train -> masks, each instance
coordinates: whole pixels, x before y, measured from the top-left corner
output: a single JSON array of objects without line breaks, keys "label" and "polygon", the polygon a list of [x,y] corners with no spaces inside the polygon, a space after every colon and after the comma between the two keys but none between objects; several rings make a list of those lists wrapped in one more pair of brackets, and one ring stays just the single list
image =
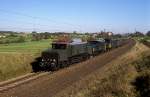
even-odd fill
[{"label": "train", "polygon": [[[40,69],[40,70],[44,70],[53,71],[58,70],[58,69],[66,67],[72,64],[87,60],[92,57],[94,57],[100,54],[108,51],[114,48],[120,47],[122,44],[122,43],[121,39],[101,39],[97,40],[90,40],[86,42],[79,42],[57,41],[51,43],[52,47],[45,50],[41,53],[41,57],[37,59],[37,61],[35,65],[33,66],[33,70],[36,71]],[[38,66],[37,64],[38,62]]]}]

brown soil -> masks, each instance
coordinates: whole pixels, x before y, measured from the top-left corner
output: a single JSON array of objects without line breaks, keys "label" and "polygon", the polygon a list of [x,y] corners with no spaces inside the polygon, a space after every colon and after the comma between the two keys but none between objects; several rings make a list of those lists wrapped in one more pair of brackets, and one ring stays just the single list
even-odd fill
[{"label": "brown soil", "polygon": [[0,97],[52,97],[63,90],[71,85],[77,81],[81,80],[82,79],[86,76],[93,72],[102,67],[106,64],[115,59],[129,50],[133,47],[135,43],[133,40],[129,40],[127,44],[122,47],[118,48],[106,53],[100,55],[87,61],[74,65],[73,65],[69,67],[58,71],[48,75],[44,76],[32,81],[33,82],[26,83],[8,90],[1,93],[0,92]]}]

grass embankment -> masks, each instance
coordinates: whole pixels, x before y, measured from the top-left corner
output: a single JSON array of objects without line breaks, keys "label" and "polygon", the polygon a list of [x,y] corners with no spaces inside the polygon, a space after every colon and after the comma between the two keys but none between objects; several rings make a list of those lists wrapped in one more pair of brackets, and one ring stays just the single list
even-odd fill
[{"label": "grass embankment", "polygon": [[[119,65],[111,69],[111,73],[109,76],[102,79],[98,82],[95,82],[95,83],[94,87],[92,84],[92,88],[88,90],[90,92],[86,92],[83,97],[150,97],[150,62],[150,54],[147,56],[141,56],[141,59],[137,60],[134,62],[130,64],[123,65]],[[80,95],[79,97],[81,97]]]},{"label": "grass embankment", "polygon": [[145,57],[144,57],[138,61],[134,63],[138,73],[138,75],[133,83],[132,83],[136,91],[137,92],[135,92],[137,97],[150,97],[150,55]]},{"label": "grass embankment", "polygon": [[56,97],[96,97],[135,97],[137,96],[137,92],[132,83],[134,83],[136,78],[139,74],[136,69],[135,66],[135,61],[137,61],[143,57],[143,56],[147,56],[150,55],[150,49],[140,43],[137,43],[129,52],[124,55],[120,56],[120,57],[101,68],[88,76],[82,79],[78,82],[74,84],[62,92],[57,95]]},{"label": "grass embankment", "polygon": [[[140,83],[142,82],[141,79],[143,79],[144,75],[146,78],[148,75],[149,74],[144,72],[147,70],[142,68],[147,67],[141,65],[145,63],[146,62],[142,59],[149,60],[147,56],[150,56],[150,50],[148,51],[145,50],[148,49],[141,44],[139,44],[134,48],[135,50],[135,52],[129,53],[128,57],[131,58],[129,63],[124,61],[124,63],[114,66],[110,69],[110,73],[100,80],[98,80],[90,87],[93,87],[89,89],[88,92],[85,92],[84,97],[150,97],[148,95],[147,93],[145,96],[143,95],[145,94],[141,95],[141,91],[143,93],[145,89],[148,94],[149,83],[150,79],[147,79],[145,78],[146,81],[142,81],[146,83]],[[141,73],[137,72],[137,66],[141,69],[141,68],[143,69],[142,71],[145,73]],[[145,88],[140,88],[143,86],[145,86]],[[138,66],[137,64],[136,62],[138,62]],[[146,64],[150,65],[149,63]],[[150,62],[150,61],[146,61],[149,62]],[[146,82],[147,80],[147,84]],[[80,95],[79,97],[81,97]],[[141,61],[142,60],[144,61]],[[139,85],[141,86],[138,86]],[[150,93],[150,90],[149,91]]]},{"label": "grass embankment", "polygon": [[50,45],[51,40],[43,40],[41,41],[37,41],[21,43],[4,44],[1,44],[0,47],[0,81],[2,81],[15,77],[28,73],[32,71],[32,68],[30,64],[36,57],[40,56],[40,52],[45,49],[51,46]]}]

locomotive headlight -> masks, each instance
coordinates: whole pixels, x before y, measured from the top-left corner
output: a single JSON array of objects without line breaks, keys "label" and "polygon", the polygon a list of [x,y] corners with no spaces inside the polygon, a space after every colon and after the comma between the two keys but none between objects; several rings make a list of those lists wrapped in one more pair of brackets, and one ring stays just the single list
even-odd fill
[{"label": "locomotive headlight", "polygon": [[56,59],[53,59],[53,62],[56,62]]},{"label": "locomotive headlight", "polygon": [[45,59],[42,59],[42,63],[44,60]]}]

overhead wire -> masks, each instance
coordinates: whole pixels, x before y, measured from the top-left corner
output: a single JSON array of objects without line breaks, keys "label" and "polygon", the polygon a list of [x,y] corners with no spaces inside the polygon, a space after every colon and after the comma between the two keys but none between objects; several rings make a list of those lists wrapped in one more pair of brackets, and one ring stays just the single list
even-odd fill
[{"label": "overhead wire", "polygon": [[[62,22],[61,23],[57,21],[47,18],[43,17],[34,16],[22,13],[23,12],[17,12],[8,10],[0,9],[0,12],[11,14],[18,15],[18,16],[22,16],[31,18],[36,21],[37,20],[43,20],[52,22],[56,24],[57,24],[57,26],[60,25],[62,25],[62,24],[63,23],[64,26],[65,23],[65,25],[72,26],[74,29],[75,27],[75,31],[77,28],[80,32],[81,30],[81,26],[79,25],[75,25],[70,23],[64,22]],[[42,25],[40,24],[32,23],[35,25]],[[47,24],[46,26],[48,26]],[[58,24],[58,23],[59,23],[60,24]]]}]

